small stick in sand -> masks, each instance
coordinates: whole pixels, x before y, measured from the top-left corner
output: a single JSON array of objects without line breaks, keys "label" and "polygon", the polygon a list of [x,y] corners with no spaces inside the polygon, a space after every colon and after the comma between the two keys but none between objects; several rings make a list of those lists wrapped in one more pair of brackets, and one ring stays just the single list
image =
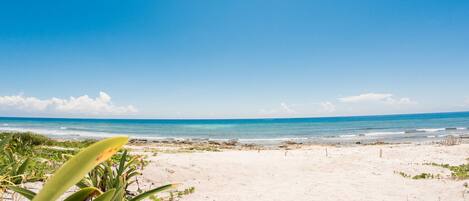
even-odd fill
[{"label": "small stick in sand", "polygon": [[379,156],[381,159],[382,157],[382,152],[383,154],[382,149],[380,149]]},{"label": "small stick in sand", "polygon": [[328,157],[328,151],[326,146],[325,151],[326,157]]},{"label": "small stick in sand", "polygon": [[284,156],[286,157],[287,155],[288,150],[285,150]]}]

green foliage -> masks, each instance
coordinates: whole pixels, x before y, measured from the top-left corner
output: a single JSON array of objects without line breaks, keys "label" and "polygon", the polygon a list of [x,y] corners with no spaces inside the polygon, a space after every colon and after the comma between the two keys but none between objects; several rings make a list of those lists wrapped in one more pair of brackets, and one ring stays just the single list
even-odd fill
[{"label": "green foliage", "polygon": [[[48,146],[54,146],[67,147],[82,148],[86,147],[96,142],[96,140],[92,139],[87,139],[78,141],[64,140],[65,141],[51,139],[43,135],[37,134],[30,132],[18,132],[2,131],[4,132],[0,132],[0,140],[7,139],[5,138],[10,138],[14,141],[20,141],[24,143],[22,144],[28,144],[32,146],[37,146],[41,145]],[[24,147],[27,148],[29,147]]]},{"label": "green foliage", "polygon": [[[28,199],[35,201],[52,201],[62,196],[65,191],[75,184],[81,188],[64,199],[68,201],[81,201],[85,200],[104,201],[138,201],[153,196],[157,193],[174,187],[174,184],[170,184],[155,188],[135,196],[131,195],[127,192],[127,187],[135,181],[135,177],[141,173],[137,170],[140,170],[147,164],[140,156],[134,156],[128,155],[127,151],[123,151],[114,156],[129,139],[126,137],[113,137],[95,143],[83,149],[73,156],[69,155],[76,151],[66,149],[67,153],[62,153],[63,149],[55,149],[58,153],[47,156],[57,160],[67,160],[46,182],[43,187],[37,194],[29,190],[15,185],[23,182],[26,180],[19,180],[16,184],[10,177],[4,186]],[[10,147],[20,147],[25,144],[16,144],[10,145],[12,139],[15,135],[5,135],[0,144],[4,148],[5,154],[0,155],[8,160],[16,161],[15,154]],[[54,144],[40,138],[31,137],[29,134],[27,138],[18,137],[22,143],[29,143],[32,147],[47,144]],[[31,160],[27,158],[13,168],[7,169],[17,174],[23,174],[27,169]],[[44,156],[45,153],[26,148],[20,148],[25,150],[14,149],[31,155]]]},{"label": "green foliage", "polygon": [[7,186],[8,189],[9,187],[9,189],[14,191],[27,198],[30,200],[32,200],[36,194],[35,192],[30,191],[30,190],[15,186]]},{"label": "green foliage", "polygon": [[401,171],[401,172],[394,171],[394,173],[396,173],[400,175],[405,178],[409,178],[412,176],[406,173]]},{"label": "green foliage", "polygon": [[128,141],[128,137],[115,137],[107,139],[98,142],[82,150],[65,163],[54,174],[44,185],[38,194],[34,197],[33,201],[47,201],[56,200],[60,196],[68,189],[82,179],[84,175],[90,171],[99,164],[112,156]]},{"label": "green foliage", "polygon": [[[423,163],[423,165],[429,165],[443,168],[447,169],[451,171],[451,178],[458,180],[460,180],[469,179],[469,163],[464,164],[460,165],[452,166],[448,164],[428,163]],[[443,177],[439,174],[435,175],[430,173],[423,173],[413,176],[410,175],[403,172],[398,172],[394,171],[404,177],[408,178],[417,179],[440,179]]]},{"label": "green foliage", "polygon": [[116,192],[116,190],[114,189],[110,189],[110,190],[97,197],[94,201],[111,201],[113,198]]},{"label": "green foliage", "polygon": [[0,146],[0,195],[5,191],[7,186],[12,185],[19,184],[23,182],[35,180],[30,176],[26,172],[32,161],[29,157],[21,157],[15,153],[17,150],[23,152],[28,152],[23,147],[23,141],[19,141],[11,137],[6,137],[1,139]]},{"label": "green foliage", "polygon": [[451,176],[455,179],[461,180],[468,179],[469,179],[469,163],[455,166],[451,166],[448,164],[443,164],[431,163],[426,164],[429,165],[445,168],[450,170],[451,172]]},{"label": "green foliage", "polygon": [[430,173],[422,173],[417,175],[416,175],[411,178],[414,179],[429,179],[440,178],[440,175],[439,174],[435,175],[434,175]]},{"label": "green foliage", "polygon": [[[78,148],[87,146],[94,141],[92,140],[78,141],[59,141],[50,139],[44,136],[28,132],[0,132],[0,195],[3,193],[8,185],[13,185],[28,182],[43,181],[47,178],[46,175],[51,174],[71,156],[77,153]],[[54,146],[67,147],[65,148],[54,148]]]},{"label": "green foliage", "polygon": [[86,175],[80,182],[76,185],[80,187],[92,186],[97,188],[104,192],[111,189],[118,189],[125,193],[127,190],[128,186],[135,182],[136,182],[136,177],[142,173],[138,172],[146,165],[146,163],[141,156],[130,156],[126,150],[119,153],[109,160],[106,161],[97,166]]},{"label": "green foliage", "polygon": [[102,194],[102,193],[99,189],[92,187],[85,187],[87,188],[83,188],[78,191],[67,197],[64,201],[74,201],[78,200],[82,201],[90,198],[97,195],[98,196]]},{"label": "green foliage", "polygon": [[[13,141],[20,142],[24,142],[19,144],[28,144],[34,146],[39,145],[43,145],[48,144],[51,140],[48,138],[42,135],[35,134],[30,132],[2,132],[0,135],[0,139],[8,139],[8,138]],[[24,147],[27,148],[29,147]]]}]

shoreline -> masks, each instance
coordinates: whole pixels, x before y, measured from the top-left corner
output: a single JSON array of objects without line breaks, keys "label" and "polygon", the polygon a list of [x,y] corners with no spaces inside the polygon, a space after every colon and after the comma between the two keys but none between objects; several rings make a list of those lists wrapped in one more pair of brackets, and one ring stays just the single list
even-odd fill
[{"label": "shoreline", "polygon": [[[291,138],[285,137],[281,138],[263,139],[221,139],[199,138],[187,137],[189,138],[175,137],[151,137],[129,136],[131,144],[158,144],[177,145],[181,144],[192,145],[205,145],[226,146],[255,147],[281,147],[287,145],[340,145],[344,146],[349,145],[363,145],[386,144],[408,144],[412,143],[419,144],[436,144],[445,141],[449,138],[457,139],[461,143],[469,143],[469,133],[458,133],[456,134],[449,134],[442,136],[432,137],[417,135],[406,135],[397,137],[393,136],[381,136],[373,137],[365,136],[343,137],[336,136],[330,137]],[[66,135],[50,134],[30,131],[8,130],[4,130],[0,128],[0,132],[4,132],[31,133],[43,135],[56,140],[65,140],[78,141],[90,139],[93,140],[99,140],[117,135],[101,136],[97,135],[93,136],[82,136],[78,134],[72,135]]]},{"label": "shoreline", "polygon": [[320,146],[331,147],[349,147],[362,146],[385,145],[439,145],[446,146],[465,144],[469,144],[469,138],[465,137],[455,137],[449,136],[444,138],[436,140],[435,139],[407,141],[386,141],[376,140],[360,141],[338,142],[303,142],[289,141],[289,140],[271,144],[245,143],[234,140],[223,141],[211,140],[190,139],[180,140],[176,139],[156,140],[152,140],[136,138],[132,138],[129,142],[129,147],[157,147],[185,149],[204,151],[205,150],[210,151],[217,150],[215,151],[228,150],[288,150],[301,149],[307,147],[316,147]]}]

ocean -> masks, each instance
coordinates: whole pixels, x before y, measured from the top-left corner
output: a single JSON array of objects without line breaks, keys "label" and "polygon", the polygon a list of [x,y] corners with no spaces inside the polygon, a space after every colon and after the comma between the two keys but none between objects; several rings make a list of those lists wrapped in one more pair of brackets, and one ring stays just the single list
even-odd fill
[{"label": "ocean", "polygon": [[62,118],[32,118],[0,117],[0,130],[7,131],[30,131],[54,137],[69,138],[106,137],[116,135],[127,135],[134,138],[163,139],[169,138],[178,139],[200,139],[223,140],[236,139],[242,142],[270,142],[290,140],[299,141],[349,141],[372,140],[407,141],[442,138],[449,135],[469,135],[469,112],[454,112],[452,113],[438,113],[370,116],[336,117],[306,118],[282,118],[260,119],[124,119],[84,119]]}]

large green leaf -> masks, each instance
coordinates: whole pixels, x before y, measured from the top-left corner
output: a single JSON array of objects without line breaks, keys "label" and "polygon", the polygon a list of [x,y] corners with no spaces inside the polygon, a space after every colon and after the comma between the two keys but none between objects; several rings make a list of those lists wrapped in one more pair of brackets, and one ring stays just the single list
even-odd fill
[{"label": "large green leaf", "polygon": [[97,142],[81,151],[69,160],[60,168],[53,175],[44,185],[41,191],[34,197],[33,201],[53,201],[60,197],[64,192],[77,183],[83,178],[85,174],[92,170],[96,166],[109,158],[117,152],[121,147],[127,143],[129,137],[123,136],[119,137],[114,137]]},{"label": "large green leaf", "polygon": [[109,201],[113,198],[115,191],[115,189],[110,189],[110,190],[105,192],[95,199],[92,201]]},{"label": "large green leaf", "polygon": [[86,200],[91,197],[97,195],[98,197],[101,193],[102,192],[98,189],[94,187],[85,187],[87,188],[83,188],[78,191],[67,197],[64,201],[82,201]]},{"label": "large green leaf", "polygon": [[141,194],[137,195],[137,196],[129,200],[130,201],[139,201],[144,199],[159,192],[167,190],[176,186],[175,184],[166,184],[168,185],[161,186],[145,192]]},{"label": "large green leaf", "polygon": [[6,187],[13,191],[25,197],[30,200],[32,200],[36,194],[36,193],[24,188],[16,186],[8,186]]}]

